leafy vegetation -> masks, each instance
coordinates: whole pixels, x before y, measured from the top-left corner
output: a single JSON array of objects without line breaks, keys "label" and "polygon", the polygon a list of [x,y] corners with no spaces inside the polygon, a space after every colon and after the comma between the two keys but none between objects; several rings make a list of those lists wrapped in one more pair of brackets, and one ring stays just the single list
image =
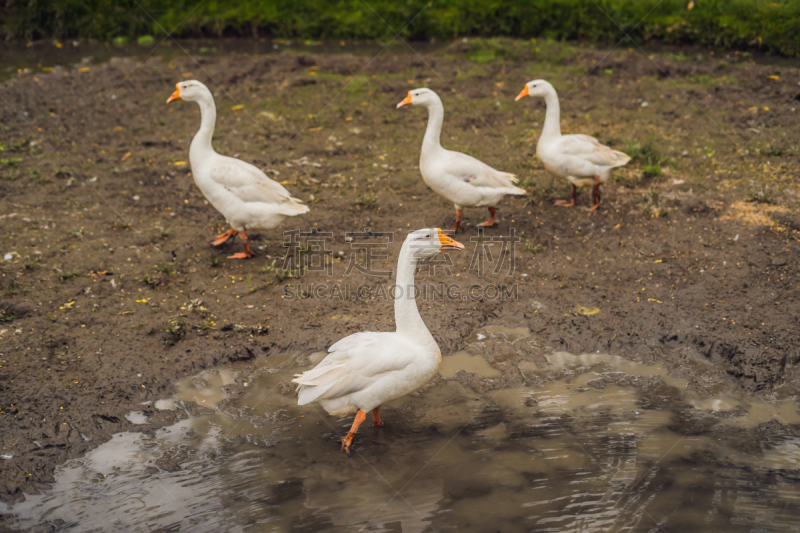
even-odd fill
[{"label": "leafy vegetation", "polygon": [[644,180],[661,177],[663,175],[662,166],[666,161],[652,142],[642,144],[636,141],[627,143],[624,150],[631,158],[632,162],[641,164],[641,175],[631,179],[625,179],[619,180],[621,184],[631,187],[639,185]]},{"label": "leafy vegetation", "polygon": [[355,200],[356,205],[362,208],[370,210],[374,210],[378,208],[378,202],[376,196],[373,194],[359,194]]},{"label": "leafy vegetation", "polygon": [[772,204],[776,203],[774,195],[774,191],[770,188],[766,186],[749,192],[747,196],[747,200],[751,202],[767,204]]},{"label": "leafy vegetation", "polygon": [[[0,4],[2,30],[7,38],[22,40],[42,38],[90,38],[119,43],[135,40],[144,46],[157,42],[169,32],[175,37],[241,35],[301,39],[385,39],[395,37],[395,32],[406,39],[488,36],[538,37],[616,43],[627,34],[636,42],[655,40],[672,43],[757,49],[792,56],[800,55],[800,3],[795,0],[705,0],[694,2],[683,0],[449,0],[374,0],[368,3],[356,0],[244,0],[240,2],[181,0],[49,0],[9,0]],[[475,61],[492,61],[498,50],[484,49],[475,52]]]},{"label": "leafy vegetation", "polygon": [[61,280],[65,280],[75,278],[79,276],[80,276],[80,274],[77,268],[74,268],[68,271],[59,272],[59,277]]},{"label": "leafy vegetation", "polygon": [[548,249],[548,247],[540,245],[526,245],[523,249],[532,253],[535,255],[546,252]]},{"label": "leafy vegetation", "polygon": [[177,273],[177,271],[173,269],[173,262],[169,261],[166,261],[157,266],[157,270],[169,276],[171,276]]},{"label": "leafy vegetation", "polygon": [[165,340],[165,345],[169,346],[173,345],[185,337],[187,330],[186,324],[180,320],[171,319],[162,330],[166,333]]},{"label": "leafy vegetation", "polygon": [[647,165],[643,167],[642,173],[645,178],[650,178],[659,177],[663,175],[661,167],[657,165]]},{"label": "leafy vegetation", "polygon": [[626,145],[624,151],[631,157],[632,161],[637,162],[646,167],[651,166],[659,166],[662,162],[662,158],[659,152],[652,142],[651,143],[641,144],[637,142],[631,142]]},{"label": "leafy vegetation", "polygon": [[300,268],[288,269],[280,268],[276,266],[276,260],[273,260],[271,264],[267,264],[261,270],[262,273],[271,273],[275,274],[280,281],[287,279],[295,278],[300,276]]}]

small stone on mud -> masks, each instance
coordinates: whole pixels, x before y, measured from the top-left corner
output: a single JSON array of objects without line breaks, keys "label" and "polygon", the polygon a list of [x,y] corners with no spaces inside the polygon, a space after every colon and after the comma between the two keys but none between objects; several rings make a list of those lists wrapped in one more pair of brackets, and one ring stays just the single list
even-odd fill
[{"label": "small stone on mud", "polygon": [[238,384],[234,383],[233,384],[229,384],[222,387],[225,394],[230,398],[237,398],[244,393],[243,387],[240,387]]},{"label": "small stone on mud", "polygon": [[161,457],[156,460],[155,463],[161,469],[169,472],[173,472],[181,470],[181,463],[189,459],[191,452],[184,449],[171,449],[164,452]]},{"label": "small stone on mud", "polygon": [[588,382],[587,385],[596,389],[604,389],[606,386],[606,382],[603,378],[599,378]]},{"label": "small stone on mud", "polygon": [[191,381],[194,386],[199,389],[208,388],[209,384],[208,383],[205,379],[198,377],[197,378],[193,378]]},{"label": "small stone on mud", "polygon": [[203,406],[193,402],[185,402],[184,406],[191,416],[199,416],[213,413],[215,409],[212,409],[206,406]]}]

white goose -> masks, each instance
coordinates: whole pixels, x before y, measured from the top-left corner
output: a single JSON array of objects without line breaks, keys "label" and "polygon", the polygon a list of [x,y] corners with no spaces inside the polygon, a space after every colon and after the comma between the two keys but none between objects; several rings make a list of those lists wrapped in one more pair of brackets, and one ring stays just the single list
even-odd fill
[{"label": "white goose", "polygon": [[406,105],[422,105],[428,109],[428,122],[422,145],[420,157],[420,169],[423,179],[428,186],[440,195],[453,202],[456,210],[455,232],[459,230],[464,207],[489,207],[490,218],[479,226],[488,227],[495,225],[497,205],[505,195],[525,195],[526,191],[513,185],[519,181],[515,175],[496,170],[471,156],[462,153],[444,149],[441,145],[440,138],[444,112],[441,100],[435,92],[425,87],[409,91],[407,97],[396,106],[399,108]]},{"label": "white goose", "polygon": [[270,179],[258,168],[241,160],[217,154],[214,150],[211,143],[215,125],[216,111],[213,96],[207,87],[199,81],[189,80],[176,84],[176,89],[167,101],[184,100],[197,102],[201,112],[201,127],[191,142],[189,154],[194,181],[205,197],[225,218],[232,229],[218,236],[211,244],[217,246],[238,234],[244,245],[245,252],[234,254],[228,258],[244,259],[255,256],[247,243],[245,231],[253,229],[271,229],[277,227],[288,217],[307,213],[309,208],[291,195],[283,186]]},{"label": "white goose", "polygon": [[372,411],[374,427],[382,426],[379,411],[381,405],[409,394],[419,389],[435,375],[441,362],[440,350],[421,317],[416,302],[414,288],[414,274],[418,260],[431,257],[444,250],[463,250],[464,246],[444,234],[440,228],[412,231],[405,240],[399,253],[394,297],[396,332],[359,332],[338,341],[329,348],[329,353],[315,368],[297,376],[293,382],[298,384],[298,405],[304,405],[317,400],[330,415],[341,416],[357,412],[349,434],[342,440],[342,448],[348,452],[360,424],[365,420],[367,412]]},{"label": "white goose", "polygon": [[537,156],[548,171],[558,177],[565,178],[572,184],[570,201],[560,200],[556,201],[555,206],[572,207],[576,202],[577,187],[593,186],[593,203],[590,210],[594,211],[599,205],[601,199],[600,186],[610,178],[611,169],[627,164],[631,159],[628,155],[600,144],[598,140],[588,135],[578,134],[562,135],[560,125],[560,108],[557,94],[553,86],[545,80],[529,81],[516,99],[517,101],[527,96],[542,96],[546,104],[546,114],[543,129],[537,145]]}]

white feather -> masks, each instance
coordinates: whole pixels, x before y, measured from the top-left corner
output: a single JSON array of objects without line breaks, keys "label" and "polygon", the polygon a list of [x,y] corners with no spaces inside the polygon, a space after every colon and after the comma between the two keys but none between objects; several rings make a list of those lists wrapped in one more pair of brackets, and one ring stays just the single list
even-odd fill
[{"label": "white feather", "polygon": [[211,144],[215,123],[216,112],[213,97],[207,87],[193,79],[179,84],[182,99],[196,101],[201,109],[201,126],[190,145],[190,160],[195,183],[212,206],[223,215],[230,226],[237,231],[256,229],[274,229],[288,217],[307,213],[310,209],[292,196],[283,186],[267,177],[262,171],[250,163],[216,153]]},{"label": "white feather", "polygon": [[429,118],[420,156],[420,172],[426,184],[437,193],[452,202],[458,211],[464,207],[496,207],[506,195],[525,195],[527,191],[513,185],[519,181],[515,175],[497,170],[470,155],[445,149],[439,144],[444,110],[441,100],[436,93],[428,89],[416,89],[409,92],[412,96],[411,102],[415,105],[422,105],[428,108]]}]

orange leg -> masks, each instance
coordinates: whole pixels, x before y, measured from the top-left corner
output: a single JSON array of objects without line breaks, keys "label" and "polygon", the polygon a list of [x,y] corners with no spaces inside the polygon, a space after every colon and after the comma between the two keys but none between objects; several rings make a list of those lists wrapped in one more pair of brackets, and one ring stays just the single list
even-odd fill
[{"label": "orange leg", "polygon": [[232,229],[225,232],[218,236],[212,241],[212,245],[218,246],[226,242],[229,238],[234,237],[239,233]]},{"label": "orange leg", "polygon": [[373,420],[373,426],[377,428],[377,427],[381,427],[383,426],[383,422],[381,420],[379,412],[380,406],[378,406],[372,410]]},{"label": "orange leg", "polygon": [[496,220],[497,208],[495,207],[489,207],[490,217],[487,221],[480,224],[479,226],[484,227],[491,227],[495,225]]},{"label": "orange leg", "polygon": [[576,205],[576,201],[577,187],[573,184],[571,187],[571,197],[569,201],[563,200],[556,200],[554,204],[556,206],[567,207],[571,207]]},{"label": "orange leg", "polygon": [[356,415],[352,426],[348,434],[342,441],[342,449],[349,452],[355,435],[360,425],[366,418],[366,414],[359,409]]},{"label": "orange leg", "polygon": [[229,258],[238,259],[246,259],[256,256],[252,251],[247,243],[247,239],[246,235],[244,231],[239,232],[239,236],[242,241],[244,245],[245,253],[237,253],[227,257]]},{"label": "orange leg", "polygon": [[595,184],[593,188],[593,204],[590,208],[590,211],[593,211],[597,209],[600,203],[601,199],[600,187],[602,183],[600,181],[599,176],[595,176]]},{"label": "orange leg", "polygon": [[461,225],[462,215],[463,217],[463,211],[457,209],[456,214],[456,219],[454,228],[453,232],[455,235],[459,229]]}]

